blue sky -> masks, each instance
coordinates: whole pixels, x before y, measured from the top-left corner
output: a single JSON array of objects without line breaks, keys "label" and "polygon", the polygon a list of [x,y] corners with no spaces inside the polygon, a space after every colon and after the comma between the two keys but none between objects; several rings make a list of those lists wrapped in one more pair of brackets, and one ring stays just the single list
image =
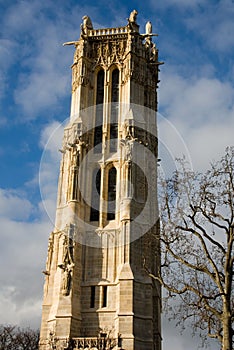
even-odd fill
[{"label": "blue sky", "polygon": [[[79,39],[82,15],[89,14],[95,28],[121,26],[126,24],[126,19],[135,7],[138,11],[138,23],[143,34],[146,21],[150,20],[153,25],[153,31],[158,33],[159,37],[155,39],[160,55],[160,60],[166,62],[161,68],[159,91],[159,136],[162,142],[174,156],[181,155],[182,149],[174,147],[178,134],[183,141],[195,169],[204,170],[210,161],[220,157],[226,146],[233,145],[234,115],[234,20],[234,2],[230,0],[177,0],[119,1],[115,3],[108,0],[94,1],[41,1],[37,0],[25,1],[0,1],[1,22],[0,45],[0,224],[1,249],[0,298],[0,321],[25,325],[38,326],[40,321],[43,276],[41,272],[44,268],[46,257],[48,236],[52,226],[43,205],[53,214],[57,172],[52,163],[45,162],[51,179],[43,189],[43,201],[40,194],[39,173],[41,158],[48,138],[55,128],[70,115],[71,67],[74,47],[63,47],[61,43]],[[198,349],[197,339],[190,339],[189,331],[182,338],[166,321],[164,350],[168,350],[173,343],[173,350]],[[50,155],[54,152],[58,164],[61,129],[56,134],[55,140],[47,147]],[[174,132],[170,132],[165,119],[172,123]],[[161,166],[168,167],[164,159]]]}]

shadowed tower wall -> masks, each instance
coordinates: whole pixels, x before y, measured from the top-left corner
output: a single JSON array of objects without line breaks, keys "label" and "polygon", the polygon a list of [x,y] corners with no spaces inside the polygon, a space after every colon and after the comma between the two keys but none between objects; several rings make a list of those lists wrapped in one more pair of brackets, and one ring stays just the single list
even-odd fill
[{"label": "shadowed tower wall", "polygon": [[134,10],[130,15],[126,26],[116,28],[94,29],[89,16],[84,16],[79,41],[65,43],[75,45],[74,61],[72,67],[72,93],[70,122],[65,128],[60,169],[55,227],[49,238],[48,254],[46,266],[40,342],[40,350],[57,349],[92,349],[161,350],[161,334],[160,313],[161,295],[160,286],[150,279],[144,270],[144,264],[157,276],[160,263],[157,194],[157,127],[156,123],[158,68],[158,51],[154,43],[151,22],[146,23],[146,34],[140,34],[136,18],[138,13]]}]

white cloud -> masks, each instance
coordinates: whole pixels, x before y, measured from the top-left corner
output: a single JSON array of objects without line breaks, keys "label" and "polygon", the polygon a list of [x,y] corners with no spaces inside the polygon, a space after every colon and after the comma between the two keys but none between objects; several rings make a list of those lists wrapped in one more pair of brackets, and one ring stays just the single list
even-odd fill
[{"label": "white cloud", "polygon": [[60,74],[45,70],[44,72],[34,72],[30,74],[30,77],[26,75],[22,75],[19,82],[20,86],[15,91],[15,102],[20,105],[21,105],[26,115],[25,119],[29,120],[33,119],[37,116],[40,111],[45,110],[46,107],[52,108],[57,104],[59,104],[60,99],[66,95],[67,91],[67,84],[68,80]]},{"label": "white cloud", "polygon": [[51,153],[51,155],[58,155],[58,150],[61,148],[64,129],[64,127],[68,121],[68,119],[67,119],[62,123],[61,123],[57,121],[53,121],[46,125],[44,129],[42,130],[40,139],[39,141],[40,147],[46,151]]},{"label": "white cloud", "polygon": [[162,82],[159,95],[160,97],[159,105],[163,115],[170,120],[181,136],[189,150],[192,161],[196,168],[202,169],[206,168],[211,160],[217,159],[224,152],[225,147],[233,144],[233,138],[232,131],[234,128],[234,88],[228,83],[220,81],[216,78],[195,77],[183,78],[177,74],[174,70],[168,70],[167,74],[162,74]]},{"label": "white cloud", "polygon": [[185,123],[193,127],[200,124],[205,125],[208,123],[214,123],[219,121],[223,118],[226,120],[232,116],[234,104],[234,88],[228,83],[224,83],[214,78],[192,78],[186,79],[176,75],[167,75],[163,79],[165,82],[160,90],[160,99],[163,105],[166,106],[166,113],[173,115],[174,119],[178,120],[182,123]]},{"label": "white cloud", "polygon": [[188,148],[180,132],[171,121],[158,113],[158,129],[159,151],[159,155],[161,160],[159,169],[162,176],[163,174],[166,178],[171,175],[173,171],[177,168],[177,163],[176,165],[175,159],[184,155],[189,162],[191,170],[193,169],[193,165],[190,153]]},{"label": "white cloud", "polygon": [[[1,229],[0,264],[5,267],[0,271],[0,317],[2,323],[6,323],[17,324],[21,326],[39,327],[41,315],[41,310],[44,278],[42,272],[44,268],[46,260],[47,246],[49,234],[53,227],[53,223],[47,216],[43,205],[43,201],[39,203],[32,203],[26,197],[26,192],[19,189],[0,189],[0,211]],[[47,145],[46,140],[53,132],[54,128],[58,127],[59,123],[53,122],[42,131],[41,146],[47,147],[48,154],[52,156],[50,158],[51,164],[45,163],[49,170],[46,178],[47,182],[47,187],[44,194],[44,200],[47,206],[51,208],[51,213],[55,214],[55,199],[57,191],[57,172],[54,166],[59,157],[58,146],[61,142],[60,137],[57,133]],[[25,185],[26,190],[30,184],[30,189],[38,185],[35,179]],[[35,221],[31,221],[31,214],[36,215]]]},{"label": "white cloud", "polygon": [[9,219],[18,220],[27,220],[32,212],[33,211],[33,207],[29,200],[25,198],[25,194],[19,193],[18,192],[14,190],[10,190],[0,189],[0,217],[8,217]]},{"label": "white cloud", "polygon": [[232,0],[223,0],[214,3],[208,2],[206,6],[200,10],[198,14],[192,16],[186,17],[185,22],[190,30],[191,29],[195,32],[200,34],[203,39],[207,42],[212,50],[217,52],[217,50],[221,52],[232,52],[234,45],[234,38],[233,34],[234,30],[234,24],[233,20],[234,12],[234,6]]},{"label": "white cloud", "polygon": [[31,26],[35,26],[37,20],[41,13],[42,7],[43,7],[41,3],[37,1],[16,1],[13,6],[8,6],[7,11],[5,15],[4,22],[7,30],[11,29],[11,33],[15,32],[18,34],[21,32],[26,33],[33,27]]},{"label": "white cloud", "polygon": [[24,114],[22,120],[32,120],[41,115],[41,112],[58,105],[62,99],[67,97],[69,93],[69,84],[71,77],[69,66],[72,64],[72,53],[68,49],[61,47],[64,40],[64,33],[73,35],[73,30],[69,21],[65,22],[65,15],[62,19],[59,11],[54,14],[53,21],[45,10],[52,11],[50,0],[46,6],[37,1],[26,2],[17,2],[14,6],[10,6],[4,20],[3,31],[3,35],[6,39],[11,38],[20,45],[20,50],[17,50],[18,54],[11,54],[15,59],[13,63],[18,65],[18,70],[15,75],[15,88],[14,93],[15,103],[22,107]]},{"label": "white cloud", "polygon": [[190,134],[186,137],[188,145],[195,169],[203,170],[209,167],[210,163],[219,159],[224,155],[227,146],[234,146],[233,137],[234,117],[230,124],[229,119],[222,118],[219,123],[212,124],[198,127],[190,131]]},{"label": "white cloud", "polygon": [[[18,83],[14,93],[16,103],[22,106],[23,110],[26,114],[25,118],[29,119],[33,119],[38,116],[39,112],[43,111],[47,108],[54,108],[57,104],[57,110],[59,110],[59,105],[61,100],[68,95],[69,89],[70,74],[64,68],[66,65],[68,68],[71,63],[72,58],[69,59],[69,52],[62,48],[62,38],[60,41],[54,27],[51,32],[48,24],[47,23],[42,34],[44,39],[37,42],[37,47],[34,52],[31,52],[31,59],[27,61],[27,66],[29,69],[29,73],[20,74]],[[61,57],[58,62],[57,57]]]},{"label": "white cloud", "polygon": [[[192,336],[192,331],[188,324],[187,327],[181,335],[180,329],[176,327],[175,323],[172,319],[169,323],[167,316],[165,314],[162,319],[163,335],[163,350],[169,350],[173,348],[173,350],[196,350],[200,349],[201,350],[205,348],[202,344],[202,341],[198,335]],[[208,340],[207,349],[217,350],[220,349],[220,346],[216,340]]]},{"label": "white cloud", "polygon": [[40,313],[41,309],[40,306],[42,298],[43,282],[44,278],[41,272],[44,268],[46,258],[47,244],[49,233],[51,229],[50,223],[41,221],[40,223],[17,222],[8,218],[1,218],[1,240],[3,243],[0,249],[0,264],[5,267],[1,269],[0,278],[0,314],[1,322],[35,327],[39,326]]},{"label": "white cloud", "polygon": [[[16,298],[18,286],[11,286],[7,285],[0,288],[0,312],[1,322],[5,324],[19,325],[25,327],[35,328],[39,328],[41,316],[41,312],[42,296],[40,292],[42,291],[42,283],[38,284],[37,282],[38,291],[37,295],[28,293],[26,294],[24,299],[18,302]],[[24,280],[24,284],[31,281]],[[35,284],[35,280],[30,282]],[[38,275],[38,280],[40,279]]]},{"label": "white cloud", "polygon": [[39,183],[42,200],[41,206],[46,212],[52,223],[54,223],[55,212],[56,208],[57,187],[59,170],[61,155],[59,151],[62,147],[62,141],[63,131],[64,125],[54,121],[44,128],[41,134],[40,142],[40,146],[43,148],[43,152],[40,163],[39,178]]},{"label": "white cloud", "polygon": [[[26,197],[26,192],[19,189],[0,189],[0,212],[1,228],[0,265],[5,267],[0,271],[0,314],[1,322],[15,324],[22,326],[39,327],[41,315],[41,310],[44,278],[42,272],[45,266],[49,233],[53,229],[56,206],[57,186],[59,166],[61,155],[58,151],[62,144],[63,126],[59,123],[54,121],[44,127],[41,133],[41,137],[38,141],[40,145],[44,150],[41,162],[40,173],[40,184],[43,196],[41,202],[37,203],[31,203]],[[24,188],[29,189],[38,185],[37,176],[33,180],[28,182]],[[32,222],[30,218],[31,214],[36,215],[36,219]]]}]

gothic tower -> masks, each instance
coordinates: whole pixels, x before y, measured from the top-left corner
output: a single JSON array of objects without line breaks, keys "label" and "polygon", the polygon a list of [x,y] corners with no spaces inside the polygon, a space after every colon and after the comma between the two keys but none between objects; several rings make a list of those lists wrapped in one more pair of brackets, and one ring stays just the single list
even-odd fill
[{"label": "gothic tower", "polygon": [[161,297],[160,286],[146,274],[146,269],[157,275],[160,263],[157,193],[157,134],[156,121],[158,73],[159,69],[158,52],[154,43],[151,22],[146,23],[146,33],[141,35],[136,21],[137,11],[133,10],[125,27],[94,29],[89,16],[84,16],[79,41],[64,43],[76,46],[72,68],[72,95],[70,120],[64,131],[64,135],[60,170],[55,227],[49,238],[48,255],[46,264],[40,345],[40,350],[57,349],[98,349],[161,350],[161,330],[160,319]]}]

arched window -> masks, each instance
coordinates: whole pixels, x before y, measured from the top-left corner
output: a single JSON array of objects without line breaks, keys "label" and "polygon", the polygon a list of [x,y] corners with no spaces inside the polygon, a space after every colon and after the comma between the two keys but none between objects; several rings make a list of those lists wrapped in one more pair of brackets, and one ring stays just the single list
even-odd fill
[{"label": "arched window", "polygon": [[72,177],[73,177],[72,190],[72,195],[71,199],[73,200],[77,200],[78,198],[78,188],[79,190],[78,183],[78,168],[76,167],[74,167]]},{"label": "arched window", "polygon": [[113,70],[112,75],[112,102],[119,102],[119,71],[117,68]]},{"label": "arched window", "polygon": [[91,202],[90,217],[90,221],[99,221],[100,202],[100,193],[101,175],[101,169],[94,169],[92,179],[92,185]]},{"label": "arched window", "polygon": [[102,307],[107,307],[107,286],[102,286]]},{"label": "arched window", "polygon": [[103,111],[104,91],[104,70],[100,70],[97,75],[97,79],[96,100],[96,111],[95,122],[94,143],[94,148],[95,146],[94,152],[96,153],[100,153],[102,149],[102,133],[103,115]]},{"label": "arched window", "polygon": [[118,122],[119,102],[119,71],[116,67],[116,69],[114,69],[112,73],[111,94],[111,109],[110,130],[110,151],[114,153],[117,149],[118,129]]},{"label": "arched window", "polygon": [[107,216],[107,220],[115,220],[116,202],[116,169],[117,168],[113,167],[109,170],[108,177],[108,207]]}]

